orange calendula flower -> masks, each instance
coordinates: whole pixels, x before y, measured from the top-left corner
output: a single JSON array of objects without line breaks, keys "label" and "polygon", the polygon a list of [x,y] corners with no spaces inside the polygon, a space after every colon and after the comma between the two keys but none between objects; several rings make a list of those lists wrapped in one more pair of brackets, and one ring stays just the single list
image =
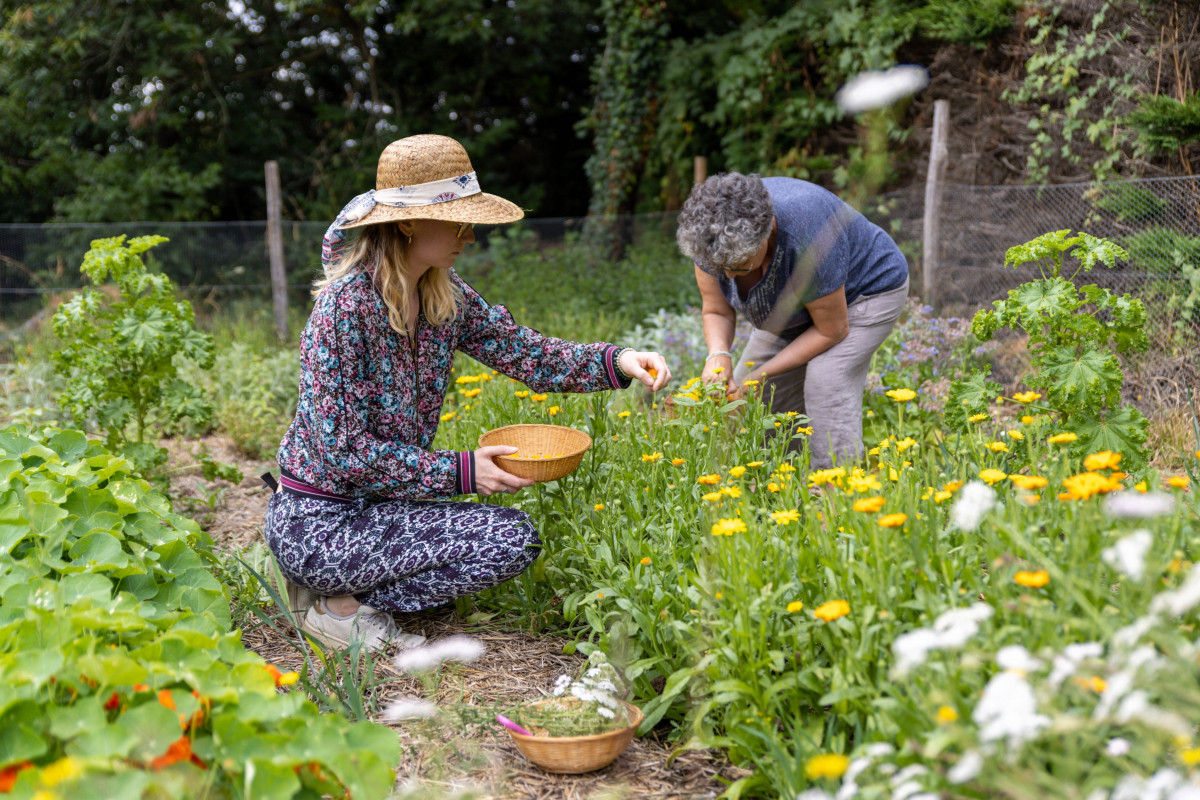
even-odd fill
[{"label": "orange calendula flower", "polygon": [[460,389],[460,393],[466,398],[472,398],[478,396],[482,392],[482,388],[471,388],[473,389],[461,390]]},{"label": "orange calendula flower", "polygon": [[804,603],[800,601],[793,601],[787,604],[786,609],[788,613],[793,613],[798,612],[803,609]]},{"label": "orange calendula flower", "polygon": [[829,622],[833,621],[843,616],[847,615],[850,611],[850,607],[847,601],[843,600],[834,600],[823,604],[817,607],[814,611],[814,617]]},{"label": "orange calendula flower", "polygon": [[912,389],[903,388],[886,391],[886,396],[896,402],[901,403],[910,401],[916,397],[916,393]]},{"label": "orange calendula flower", "polygon": [[653,562],[651,562],[651,558],[647,557],[643,557],[640,561],[640,564],[645,565],[649,565]]},{"label": "orange calendula flower", "polygon": [[685,464],[687,460],[680,458],[672,458],[671,463],[675,466],[681,466]]},{"label": "orange calendula flower", "polygon": [[853,511],[868,513],[875,513],[881,510],[886,502],[885,498],[881,496],[875,496],[858,499],[853,503]]},{"label": "orange calendula flower", "polygon": [[1075,441],[1079,438],[1076,434],[1069,432],[1063,432],[1048,437],[1047,442],[1051,444],[1068,444]]},{"label": "orange calendula flower", "polygon": [[993,469],[985,469],[979,473],[979,477],[990,485],[993,485],[1006,478],[1007,474],[999,470]]},{"label": "orange calendula flower", "polygon": [[659,452],[655,452],[647,454],[642,454],[641,459],[645,462],[653,462],[663,458],[663,453]]},{"label": "orange calendula flower", "polygon": [[1191,480],[1186,476],[1172,476],[1166,480],[1167,485],[1173,488],[1184,489],[1188,488]]},{"label": "orange calendula flower", "polygon": [[730,536],[736,533],[743,533],[747,530],[744,522],[739,519],[721,519],[712,526],[711,532],[713,536],[719,536],[721,535]]},{"label": "orange calendula flower", "polygon": [[892,528],[902,526],[908,519],[907,515],[903,513],[893,513],[883,516],[877,520],[877,524],[886,528]]},{"label": "orange calendula flower", "polygon": [[655,368],[651,368],[647,370],[649,375],[652,379],[657,378],[658,372]]},{"label": "orange calendula flower", "polygon": [[1014,576],[1014,581],[1019,585],[1029,588],[1040,588],[1045,586],[1049,583],[1050,577],[1047,571],[1043,570],[1033,571],[1023,571],[1017,572]]},{"label": "orange calendula flower", "polygon": [[943,490],[951,493],[955,492],[963,486],[964,482],[960,480],[954,480],[947,483],[943,486]]},{"label": "orange calendula flower", "polygon": [[1105,469],[1116,470],[1123,455],[1106,450],[1088,455],[1084,460],[1084,466],[1087,471],[1097,471]]},{"label": "orange calendula flower", "polygon": [[779,492],[781,488],[779,483],[773,482],[768,482],[767,487],[768,492],[775,493]]},{"label": "orange calendula flower", "polygon": [[745,466],[737,466],[730,468],[729,473],[731,477],[740,477],[745,474],[746,470]]},{"label": "orange calendula flower", "polygon": [[1039,489],[1045,487],[1048,483],[1047,479],[1043,477],[1014,474],[1009,476],[1009,480],[1022,489],[1031,490]]},{"label": "orange calendula flower", "polygon": [[1022,404],[1029,404],[1039,399],[1043,396],[1037,392],[1029,391],[1024,392],[1013,394],[1013,399]]},{"label": "orange calendula flower", "polygon": [[721,481],[721,476],[718,474],[709,474],[700,476],[696,479],[698,483],[706,485],[715,485]]},{"label": "orange calendula flower", "polygon": [[594,511],[601,511],[605,509],[605,504],[603,503],[599,503],[594,505]]}]

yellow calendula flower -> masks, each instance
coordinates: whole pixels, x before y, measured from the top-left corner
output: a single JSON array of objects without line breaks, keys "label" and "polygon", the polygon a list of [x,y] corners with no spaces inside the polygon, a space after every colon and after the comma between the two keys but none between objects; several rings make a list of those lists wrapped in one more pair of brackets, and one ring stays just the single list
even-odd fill
[{"label": "yellow calendula flower", "polygon": [[547,408],[548,415],[553,416],[557,415],[561,411],[560,407],[556,405],[552,405]]},{"label": "yellow calendula flower", "polygon": [[1099,494],[1106,494],[1123,488],[1119,481],[1110,476],[1105,476],[1095,472],[1086,472],[1064,479],[1062,483],[1067,492],[1069,499],[1084,500]]},{"label": "yellow calendula flower", "polygon": [[627,418],[631,416],[631,412],[626,410],[627,411],[622,411],[618,413],[618,417],[621,418]]},{"label": "yellow calendula flower", "polygon": [[874,496],[856,500],[853,505],[853,510],[858,512],[871,513],[875,513],[881,510],[886,502],[885,498],[881,496]]},{"label": "yellow calendula flower", "polygon": [[1107,687],[1107,682],[1102,678],[1098,676],[1082,677],[1084,676],[1074,676],[1072,680],[1076,685],[1099,694],[1105,691]]},{"label": "yellow calendula flower", "polygon": [[809,759],[805,766],[805,775],[808,780],[816,780],[826,778],[839,778],[844,775],[849,765],[849,760],[845,755],[837,754],[821,754]]},{"label": "yellow calendula flower", "polygon": [[767,485],[767,490],[772,493],[778,493],[781,488],[779,483],[773,482],[769,482]]},{"label": "yellow calendula flower", "polygon": [[653,462],[663,458],[663,452],[654,452],[647,454],[642,454],[641,459],[645,462]]},{"label": "yellow calendula flower", "polygon": [[706,485],[715,485],[721,481],[721,476],[717,474],[700,475],[697,479],[698,483]]},{"label": "yellow calendula flower", "polygon": [[539,394],[535,394],[531,395],[530,399],[534,402],[542,402],[548,398],[548,394],[543,393]]},{"label": "yellow calendula flower", "polygon": [[747,529],[745,523],[739,519],[721,519],[712,526],[711,532],[713,536],[719,536],[721,535],[730,536],[736,533],[744,533]]},{"label": "yellow calendula flower", "polygon": [[1188,476],[1172,476],[1166,480],[1167,485],[1173,488],[1184,489],[1188,488],[1190,481]]},{"label": "yellow calendula flower", "polygon": [[1015,441],[1021,441],[1025,439],[1025,435],[1021,431],[1013,429],[1015,430],[1008,430],[1007,433],[1008,436]]},{"label": "yellow calendula flower", "polygon": [[[840,466],[835,468],[815,471],[809,475],[809,486],[818,486],[826,484],[841,486],[843,478],[846,476],[846,470]],[[779,469],[783,472],[783,464]]]},{"label": "yellow calendula flower", "polygon": [[761,466],[766,462],[760,461],[747,462],[746,466],[750,468],[756,468]]},{"label": "yellow calendula flower", "polygon": [[993,469],[985,469],[979,473],[979,477],[990,485],[992,485],[1008,477],[1007,474],[999,470]]},{"label": "yellow calendula flower", "polygon": [[440,415],[440,420],[443,422],[449,421],[457,416],[457,412],[452,411]]},{"label": "yellow calendula flower", "polygon": [[757,362],[751,361],[748,361],[744,362],[745,366],[749,368],[753,367],[756,363]]},{"label": "yellow calendula flower", "polygon": [[42,768],[40,774],[41,782],[48,787],[53,787],[62,783],[77,780],[83,773],[83,768],[76,759],[70,756],[66,756]]},{"label": "yellow calendula flower", "polygon": [[706,493],[701,496],[701,499],[708,502],[719,502],[725,495],[718,491],[716,492],[712,492]]},{"label": "yellow calendula flower", "polygon": [[908,519],[907,515],[903,513],[893,513],[883,516],[877,520],[877,524],[886,528],[892,528],[902,526]]},{"label": "yellow calendula flower", "polygon": [[771,512],[770,517],[779,525],[787,525],[799,520],[799,511],[794,510],[783,510]]},{"label": "yellow calendula flower", "polygon": [[1088,455],[1084,460],[1084,466],[1086,470],[1093,471],[1097,471],[1107,469],[1113,470],[1118,468],[1122,455],[1114,452],[1105,450]]},{"label": "yellow calendula flower", "polygon": [[1134,485],[1134,489],[1140,493],[1147,493],[1148,489],[1147,482],[1143,480]]},{"label": "yellow calendula flower", "polygon": [[939,505],[952,497],[952,492],[946,491],[938,491],[933,496],[935,503]]},{"label": "yellow calendula flower", "polygon": [[869,491],[878,491],[883,489],[882,485],[879,481],[876,475],[864,472],[861,468],[855,467],[846,479],[847,488],[857,493],[865,493]]},{"label": "yellow calendula flower", "polygon": [[742,466],[735,466],[729,469],[729,473],[731,477],[741,477],[746,471],[746,467]]},{"label": "yellow calendula flower", "polygon": [[598,503],[594,505],[594,511],[601,511],[605,509],[605,504],[603,503]]},{"label": "yellow calendula flower", "polygon": [[896,442],[896,447],[899,452],[902,452],[918,444],[915,440],[910,437],[904,439]]},{"label": "yellow calendula flower", "polygon": [[959,717],[958,713],[951,706],[943,705],[938,708],[936,715],[937,721],[941,724],[948,724],[957,721]]},{"label": "yellow calendula flower", "polygon": [[1075,441],[1079,438],[1076,434],[1069,432],[1062,432],[1048,437],[1047,442],[1050,444],[1068,444]]},{"label": "yellow calendula flower", "polygon": [[517,397],[523,399],[529,397],[530,393],[529,391],[524,390],[522,391],[515,391],[514,394]]},{"label": "yellow calendula flower", "polygon": [[976,423],[984,421],[990,418],[989,414],[984,413],[981,413],[970,416],[968,419],[969,422]]},{"label": "yellow calendula flower", "polygon": [[472,398],[478,395],[482,392],[482,388],[471,388],[473,389],[459,390],[462,395],[466,398]]},{"label": "yellow calendula flower", "polygon": [[903,388],[886,391],[886,396],[898,403],[902,403],[910,401],[916,397],[916,393],[912,389]]},{"label": "yellow calendula flower", "polygon": [[455,380],[456,384],[466,384],[478,382],[481,380],[481,376],[477,375],[462,375]]},{"label": "yellow calendula flower", "polygon": [[1029,415],[1025,415],[1020,418],[1020,422],[1025,425],[1029,425],[1036,421],[1034,417]]},{"label": "yellow calendula flower", "polygon": [[724,370],[724,368],[722,367],[716,367],[712,370],[713,374],[720,375]]},{"label": "yellow calendula flower", "polygon": [[751,387],[755,387],[759,385],[759,380],[748,380],[744,382],[744,386]]},{"label": "yellow calendula flower", "polygon": [[841,599],[827,602],[817,607],[813,612],[815,617],[824,621],[830,622],[850,613],[850,607],[847,601]]},{"label": "yellow calendula flower", "polygon": [[954,480],[947,483],[943,486],[943,490],[952,493],[958,491],[964,484],[964,482],[960,480]]},{"label": "yellow calendula flower", "polygon": [[1031,490],[1043,488],[1047,485],[1048,481],[1044,477],[1015,474],[1008,476],[1009,480],[1022,489]]},{"label": "yellow calendula flower", "polygon": [[1049,582],[1050,578],[1048,572],[1044,570],[1032,571],[1026,571],[1022,570],[1017,572],[1014,576],[1013,580],[1019,585],[1029,588],[1040,588],[1046,586]]},{"label": "yellow calendula flower", "polygon": [[993,452],[1007,453],[1009,450],[1008,445],[1002,442],[996,441],[984,444],[985,448]]},{"label": "yellow calendula flower", "polygon": [[795,472],[796,468],[791,464],[786,462],[781,464],[776,468],[779,473],[788,473]]},{"label": "yellow calendula flower", "polygon": [[733,498],[737,498],[742,496],[742,490],[735,486],[728,486],[720,488],[719,492],[721,494]]},{"label": "yellow calendula flower", "polygon": [[1037,392],[1029,391],[1013,394],[1013,399],[1022,404],[1029,404],[1039,399],[1043,396]]}]

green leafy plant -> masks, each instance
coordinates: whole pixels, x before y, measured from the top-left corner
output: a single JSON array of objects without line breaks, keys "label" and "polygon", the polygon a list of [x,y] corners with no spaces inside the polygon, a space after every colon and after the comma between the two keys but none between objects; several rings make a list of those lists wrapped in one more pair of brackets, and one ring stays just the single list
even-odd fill
[{"label": "green leafy plant", "polygon": [[[51,357],[58,371],[67,377],[67,386],[57,401],[82,426],[92,417],[106,432],[106,444],[134,462],[144,472],[166,461],[167,451],[146,440],[157,421],[173,422],[186,418],[204,422],[212,413],[200,390],[178,377],[177,356],[189,359],[206,369],[213,365],[212,338],[195,329],[192,305],[176,297],[173,282],[165,275],[148,273],[141,254],[168,239],[160,236],[141,236],[126,242],[124,236],[94,240],[80,268],[92,284],[60,307],[51,324],[62,345]],[[115,284],[118,296],[110,301],[100,288],[110,277]]]},{"label": "green leafy plant", "polygon": [[[980,310],[973,319],[972,330],[981,341],[989,341],[1002,326],[1028,334],[1033,372],[1024,382],[1045,394],[1046,409],[1054,413],[1063,429],[1076,434],[1078,451],[1088,453],[1109,450],[1125,455],[1124,467],[1134,469],[1146,462],[1147,420],[1136,408],[1119,403],[1124,376],[1115,353],[1143,351],[1149,346],[1144,330],[1146,315],[1144,304],[1126,294],[1118,296],[1091,284],[1078,289],[1072,281],[1080,271],[1087,272],[1100,263],[1110,268],[1130,256],[1125,250],[1110,241],[1081,232],[1073,236],[1069,230],[1054,231],[1006,251],[1005,266],[1017,267],[1030,262],[1037,263],[1043,277],[1010,291],[1007,299],[994,302],[994,310]],[[1065,256],[1079,261],[1071,276],[1063,277]]]}]

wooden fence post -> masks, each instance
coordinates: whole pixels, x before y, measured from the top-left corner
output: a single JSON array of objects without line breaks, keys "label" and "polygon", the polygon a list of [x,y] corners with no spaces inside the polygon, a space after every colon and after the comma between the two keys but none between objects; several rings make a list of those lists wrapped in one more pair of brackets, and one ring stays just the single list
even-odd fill
[{"label": "wooden fence post", "polygon": [[948,154],[949,100],[936,100],[934,107],[934,121],[924,203],[922,278],[924,303],[936,309],[936,283],[940,252],[940,219],[943,191],[943,182]]},{"label": "wooden fence post", "polygon": [[267,207],[267,238],[276,332],[279,341],[285,342],[289,340],[288,319],[287,278],[284,260],[281,223],[281,189],[278,165],[278,161],[266,161],[265,168]]},{"label": "wooden fence post", "polygon": [[707,177],[707,158],[704,156],[694,156],[694,186],[699,185],[705,181]]}]

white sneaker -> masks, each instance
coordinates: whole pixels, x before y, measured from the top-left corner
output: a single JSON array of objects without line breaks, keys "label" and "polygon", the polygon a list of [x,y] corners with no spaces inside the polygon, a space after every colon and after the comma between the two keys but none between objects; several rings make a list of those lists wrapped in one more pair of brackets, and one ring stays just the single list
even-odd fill
[{"label": "white sneaker", "polygon": [[325,606],[324,598],[318,597],[304,615],[301,626],[305,632],[313,634],[336,648],[348,648],[354,641],[361,642],[369,651],[381,650],[392,644],[403,650],[424,643],[425,636],[403,633],[390,614],[362,604],[354,616],[345,618],[334,617]]}]

